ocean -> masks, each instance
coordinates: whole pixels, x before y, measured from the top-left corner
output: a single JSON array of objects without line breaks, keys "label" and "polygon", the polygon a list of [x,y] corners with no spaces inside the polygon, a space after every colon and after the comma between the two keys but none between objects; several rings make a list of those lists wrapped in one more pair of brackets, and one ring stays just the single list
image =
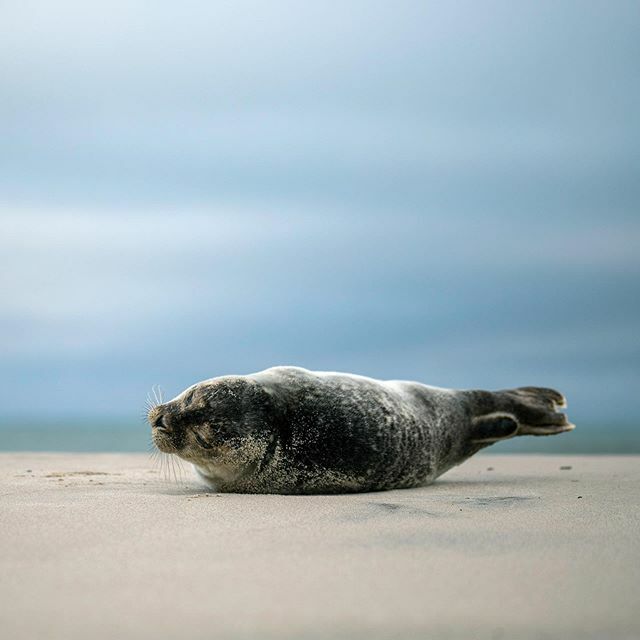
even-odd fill
[{"label": "ocean", "polygon": [[[48,422],[16,420],[3,420],[0,424],[0,451],[53,451],[76,452],[144,452],[152,450],[148,425],[140,420],[100,420],[75,418]],[[487,451],[494,453],[628,454],[640,454],[640,428],[631,424],[604,425],[600,424],[578,424],[574,431],[555,436],[515,438],[492,445]]]}]

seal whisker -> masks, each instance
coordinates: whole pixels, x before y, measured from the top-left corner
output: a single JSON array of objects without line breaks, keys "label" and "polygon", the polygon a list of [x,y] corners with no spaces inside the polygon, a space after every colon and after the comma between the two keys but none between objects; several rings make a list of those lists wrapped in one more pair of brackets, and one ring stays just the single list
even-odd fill
[{"label": "seal whisker", "polygon": [[163,453],[163,457],[165,465],[165,476],[164,478],[166,482],[171,482],[171,458],[172,458],[171,454],[169,454]]},{"label": "seal whisker", "polygon": [[149,455],[153,466],[160,474],[165,481],[174,482],[178,484],[186,482],[184,478],[185,473],[181,460],[172,454],[168,454],[159,450],[153,439],[150,439],[148,446]]},{"label": "seal whisker", "polygon": [[165,456],[161,452],[160,457],[160,473],[164,481],[165,480],[166,481],[165,460]]},{"label": "seal whisker", "polygon": [[178,474],[178,478],[180,483],[184,483],[185,481],[185,474],[181,459],[175,456],[172,456],[173,459],[175,463]]},{"label": "seal whisker", "polygon": [[158,449],[153,439],[150,443],[150,456],[152,464],[155,470],[157,470],[161,476],[163,480],[168,481],[168,462],[166,459],[166,454]]},{"label": "seal whisker", "polygon": [[146,411],[147,409],[147,414],[150,412],[160,404],[155,397],[155,393],[153,397],[152,396],[150,392],[148,392],[146,398],[145,405]]},{"label": "seal whisker", "polygon": [[157,449],[153,449],[149,451],[150,456],[150,460],[153,471],[158,471],[158,453]]}]

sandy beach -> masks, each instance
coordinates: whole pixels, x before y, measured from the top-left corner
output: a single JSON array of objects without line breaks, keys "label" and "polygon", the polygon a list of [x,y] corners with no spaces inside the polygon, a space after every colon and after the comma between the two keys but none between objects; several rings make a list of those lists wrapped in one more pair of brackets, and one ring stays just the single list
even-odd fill
[{"label": "sandy beach", "polygon": [[640,638],[639,456],[478,456],[445,475],[435,485],[420,489],[341,496],[261,496],[206,493],[186,468],[183,482],[167,481],[146,455],[133,454],[55,454],[1,453],[0,626],[4,638],[92,639],[113,638]]}]

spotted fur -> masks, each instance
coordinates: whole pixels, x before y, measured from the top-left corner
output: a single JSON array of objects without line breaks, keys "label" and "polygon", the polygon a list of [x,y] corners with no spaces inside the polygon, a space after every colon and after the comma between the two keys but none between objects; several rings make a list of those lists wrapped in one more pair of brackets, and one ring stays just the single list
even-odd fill
[{"label": "spotted fur", "polygon": [[573,429],[563,413],[555,411],[564,404],[564,397],[554,390],[529,387],[497,392],[448,390],[408,381],[381,381],[357,375],[310,371],[295,367],[275,367],[249,376],[225,376],[197,383],[172,400],[151,409],[149,417],[157,447],[193,463],[200,476],[215,490],[252,493],[335,493],[405,488],[424,485],[494,441],[523,434],[546,435]]}]

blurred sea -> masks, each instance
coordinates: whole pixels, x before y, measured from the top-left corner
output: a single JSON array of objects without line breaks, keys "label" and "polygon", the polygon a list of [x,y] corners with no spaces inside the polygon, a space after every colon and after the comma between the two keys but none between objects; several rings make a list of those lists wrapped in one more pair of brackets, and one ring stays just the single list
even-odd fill
[{"label": "blurred sea", "polygon": [[[49,423],[4,420],[0,427],[0,451],[53,451],[76,452],[145,452],[151,450],[150,433],[147,425],[141,421],[109,421],[82,420],[76,418],[69,420],[59,420]],[[524,437],[511,439],[494,445],[486,450],[492,453],[551,453],[574,454],[640,454],[640,428],[636,425],[578,424],[574,431],[556,436],[544,437]]]}]

